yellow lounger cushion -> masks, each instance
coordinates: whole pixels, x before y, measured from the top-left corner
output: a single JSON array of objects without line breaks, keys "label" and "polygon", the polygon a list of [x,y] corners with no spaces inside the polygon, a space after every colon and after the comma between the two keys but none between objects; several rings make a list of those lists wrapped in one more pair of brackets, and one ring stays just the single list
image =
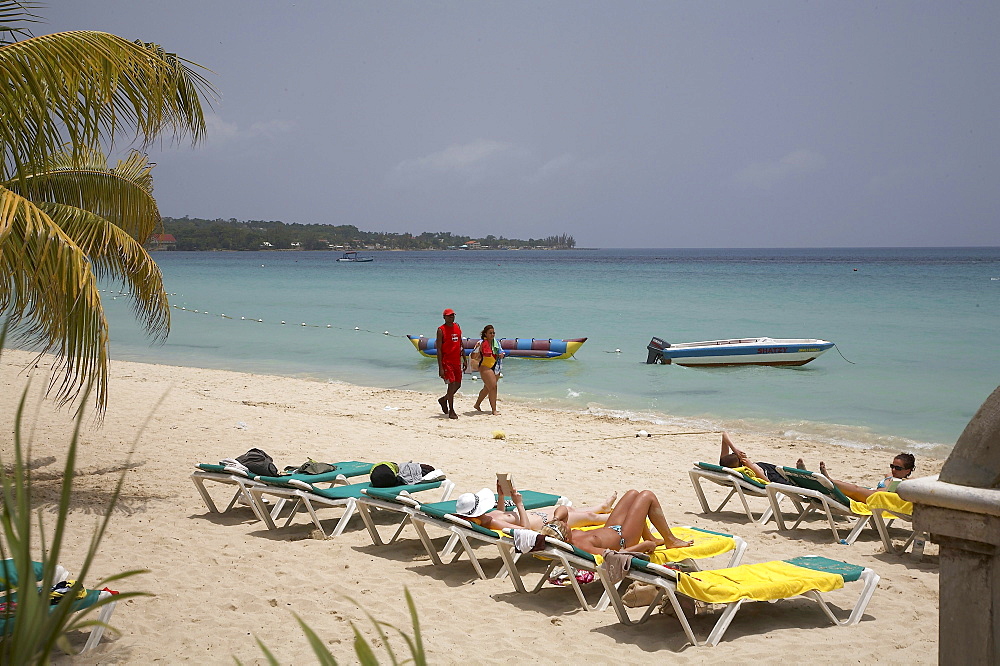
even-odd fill
[{"label": "yellow lounger cushion", "polygon": [[868,498],[867,505],[874,508],[884,509],[908,515],[912,515],[913,509],[913,504],[900,498],[898,494],[890,492],[879,491],[874,493]]},{"label": "yellow lounger cushion", "polygon": [[730,603],[743,599],[765,601],[789,598],[813,590],[827,592],[844,587],[843,576],[796,566],[780,560],[758,564],[744,565],[727,569],[678,574],[678,591],[687,596],[709,603]]},{"label": "yellow lounger cushion", "polygon": [[[694,559],[710,558],[731,551],[735,549],[735,542],[732,538],[685,527],[671,527],[672,531],[678,539],[694,541],[691,547],[667,549],[660,546],[650,554],[650,562],[661,565],[681,561],[689,558]],[[595,560],[599,566],[603,561],[603,557],[595,554]],[[657,531],[650,528],[654,536],[659,536]]]}]

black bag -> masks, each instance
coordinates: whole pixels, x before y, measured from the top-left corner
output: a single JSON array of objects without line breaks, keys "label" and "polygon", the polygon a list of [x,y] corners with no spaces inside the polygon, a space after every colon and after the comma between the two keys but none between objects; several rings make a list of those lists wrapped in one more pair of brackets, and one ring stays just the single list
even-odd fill
[{"label": "black bag", "polygon": [[398,476],[399,466],[395,463],[386,461],[377,464],[373,467],[370,476],[370,482],[373,487],[380,488],[386,488],[406,485],[406,483],[402,478]]},{"label": "black bag", "polygon": [[263,451],[256,448],[252,448],[242,455],[235,459],[242,464],[255,476],[278,476],[278,471],[271,457]]}]

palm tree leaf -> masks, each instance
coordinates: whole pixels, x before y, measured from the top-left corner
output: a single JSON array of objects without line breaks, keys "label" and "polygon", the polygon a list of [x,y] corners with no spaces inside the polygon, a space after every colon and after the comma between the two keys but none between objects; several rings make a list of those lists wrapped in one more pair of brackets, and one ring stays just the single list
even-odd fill
[{"label": "palm tree leaf", "polygon": [[189,135],[197,143],[206,131],[200,95],[215,97],[214,87],[194,69],[197,65],[167,52],[155,44],[135,43],[107,33],[92,31],[74,31],[36,37],[0,46],[0,142],[5,154],[3,180],[30,175],[32,165],[44,164],[49,156],[59,151],[66,140],[78,151],[95,148],[102,137],[110,139],[125,131],[134,132],[134,139],[147,145],[164,132],[172,133],[177,140]]},{"label": "palm tree leaf", "polygon": [[92,260],[92,268],[99,279],[110,277],[122,280],[126,285],[133,302],[134,312],[149,334],[160,340],[164,339],[169,331],[170,314],[168,297],[163,287],[161,271],[146,250],[124,230],[99,215],[83,209],[61,204],[42,203],[38,205],[76,244]]},{"label": "palm tree leaf", "polygon": [[84,252],[47,214],[29,200],[7,188],[0,186],[0,312],[7,314],[16,332],[15,338],[42,351],[55,352],[57,359],[50,384],[50,391],[58,383],[57,397],[62,404],[73,400],[84,387],[88,377],[94,380],[95,401],[103,411],[107,398],[107,372],[108,330],[94,274]]},{"label": "palm tree leaf", "polygon": [[31,33],[27,26],[22,24],[36,23],[40,22],[41,18],[30,11],[39,8],[40,4],[32,2],[23,2],[15,0],[0,0],[0,45],[15,41],[19,37],[30,37]]},{"label": "palm tree leaf", "polygon": [[22,180],[7,182],[6,186],[36,202],[42,201],[64,204],[88,210],[104,218],[125,231],[138,242],[145,242],[161,221],[156,202],[152,195],[152,178],[151,171],[155,164],[150,162],[144,154],[133,151],[126,160],[120,161],[114,169],[108,169],[105,154],[95,151],[85,151],[77,160],[69,149],[52,156],[44,169],[39,170]]}]

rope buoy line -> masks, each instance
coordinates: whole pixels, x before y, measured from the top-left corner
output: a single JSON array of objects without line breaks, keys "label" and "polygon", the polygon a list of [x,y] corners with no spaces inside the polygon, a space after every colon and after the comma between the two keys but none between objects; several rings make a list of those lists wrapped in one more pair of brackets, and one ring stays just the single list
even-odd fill
[{"label": "rope buoy line", "polygon": [[[336,326],[331,324],[321,325],[305,323],[291,324],[284,320],[277,322],[270,321],[266,322],[262,318],[241,316],[237,317],[221,313],[213,314],[206,310],[192,309],[172,303],[171,308],[193,314],[209,315],[231,320],[274,325],[289,325],[310,328],[366,332],[390,337],[405,338],[407,335],[393,334],[388,331],[377,331],[355,327]],[[112,294],[114,299],[118,296],[130,296],[126,292],[107,290],[100,290]],[[173,296],[177,294],[169,294]]]},{"label": "rope buoy line", "polygon": [[573,443],[583,441],[603,441],[617,439],[632,439],[640,437],[669,436],[694,435],[709,434],[716,434],[724,431],[719,430],[712,430],[708,431],[696,431],[678,432],[656,433],[647,433],[644,431],[638,431],[643,434],[612,436],[598,438],[594,438],[567,440],[556,440],[549,443]]}]

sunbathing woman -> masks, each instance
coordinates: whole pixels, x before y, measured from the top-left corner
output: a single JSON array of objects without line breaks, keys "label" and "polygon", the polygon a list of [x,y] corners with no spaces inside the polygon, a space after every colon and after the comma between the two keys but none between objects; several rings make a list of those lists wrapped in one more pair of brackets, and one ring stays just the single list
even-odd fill
[{"label": "sunbathing woman", "polygon": [[[865,488],[852,483],[833,479],[828,472],[824,462],[820,461],[820,473],[829,478],[840,491],[849,498],[865,503],[873,493],[881,491],[895,492],[900,482],[909,477],[915,467],[915,457],[909,453],[899,453],[893,460],[890,466],[890,474],[882,479],[873,489]],[[801,458],[796,462],[799,468],[806,469]]]},{"label": "sunbathing woman", "polygon": [[[679,539],[671,531],[658,500],[652,491],[629,490],[623,496],[607,518],[606,527],[585,531],[570,529],[566,520],[568,512],[566,507],[556,507],[553,520],[541,530],[542,534],[560,539],[593,554],[603,554],[605,550],[636,552],[652,552],[656,547],[679,548],[690,546],[692,542]],[[647,519],[651,522],[662,538],[655,538],[647,526]]]},{"label": "sunbathing woman", "polygon": [[[496,496],[487,487],[476,493],[466,493],[458,497],[456,503],[456,513],[488,529],[497,530],[512,528],[523,528],[539,531],[552,520],[557,507],[546,507],[533,510],[526,510],[520,493],[515,488],[512,497],[516,511],[504,511],[496,510],[496,497],[503,497],[503,493],[498,482]],[[561,507],[568,510],[565,519],[574,527],[603,524],[614,507],[617,493],[613,493],[602,505],[595,507]]]},{"label": "sunbathing woman", "polygon": [[787,482],[777,471],[775,465],[764,462],[753,463],[747,455],[733,444],[727,432],[722,432],[722,445],[719,466],[732,468],[764,484],[772,482],[783,483]]}]

